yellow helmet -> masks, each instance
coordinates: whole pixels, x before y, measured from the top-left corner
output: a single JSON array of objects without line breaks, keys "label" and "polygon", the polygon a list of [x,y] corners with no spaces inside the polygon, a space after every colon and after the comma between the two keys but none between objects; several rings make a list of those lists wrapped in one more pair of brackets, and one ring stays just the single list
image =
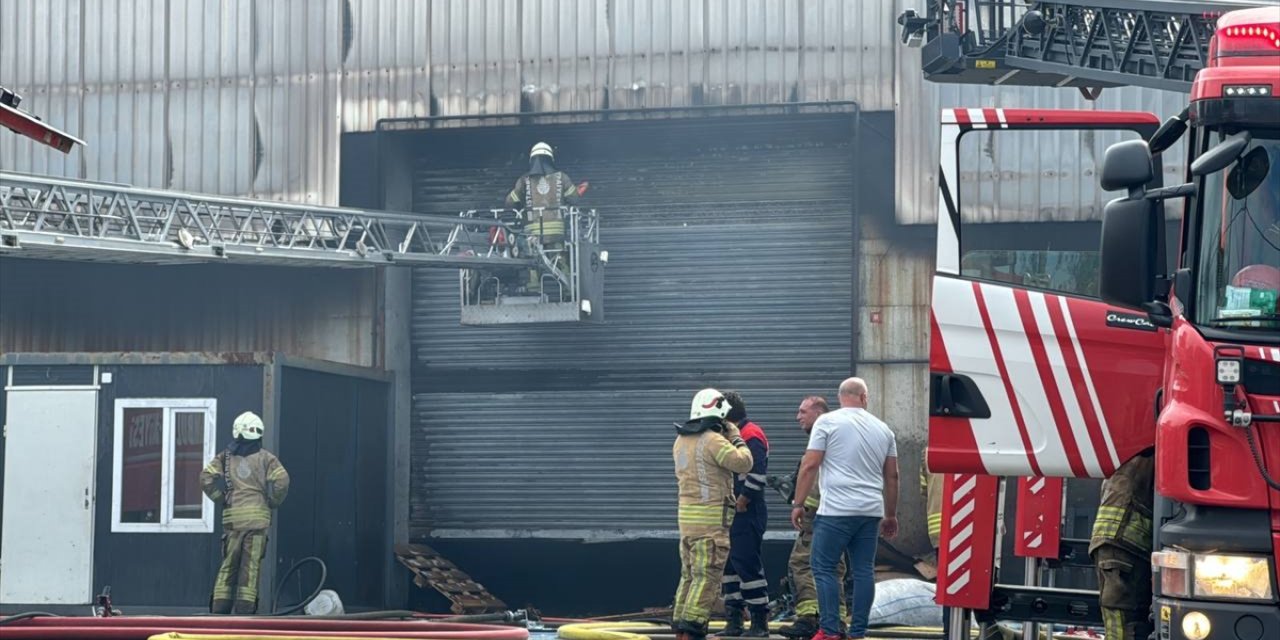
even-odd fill
[{"label": "yellow helmet", "polygon": [[253,412],[244,412],[237,417],[233,423],[233,437],[246,440],[256,440],[262,438],[264,431],[264,424],[261,418]]}]

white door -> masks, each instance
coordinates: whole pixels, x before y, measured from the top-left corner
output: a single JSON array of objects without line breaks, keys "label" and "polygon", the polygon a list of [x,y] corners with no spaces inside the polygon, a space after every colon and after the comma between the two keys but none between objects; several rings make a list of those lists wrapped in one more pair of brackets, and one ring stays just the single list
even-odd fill
[{"label": "white door", "polygon": [[90,389],[9,389],[7,399],[3,529],[0,541],[0,604],[86,604],[92,601],[92,562],[95,455],[97,435],[97,391]]}]

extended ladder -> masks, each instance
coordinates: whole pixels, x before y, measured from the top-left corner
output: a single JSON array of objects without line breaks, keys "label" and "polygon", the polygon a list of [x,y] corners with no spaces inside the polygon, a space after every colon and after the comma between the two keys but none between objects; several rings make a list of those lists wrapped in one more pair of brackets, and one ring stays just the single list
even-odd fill
[{"label": "extended ladder", "polygon": [[217,261],[295,266],[362,267],[380,266],[493,267],[533,266],[534,260],[501,255],[493,245],[491,229],[505,225],[497,218],[466,211],[458,217],[407,214],[334,207],[323,207],[146,189],[106,184],[0,172],[0,254],[31,258],[160,264]]},{"label": "extended ladder", "polygon": [[1209,43],[1217,19],[1226,12],[1246,8],[1274,6],[1274,0],[1077,0],[1026,1],[1022,0],[927,0],[927,13],[923,16],[910,9],[898,18],[904,43],[922,47],[922,65],[927,80],[944,83],[1070,87],[1096,89],[1129,85],[1188,93],[1195,74],[1207,64]]}]

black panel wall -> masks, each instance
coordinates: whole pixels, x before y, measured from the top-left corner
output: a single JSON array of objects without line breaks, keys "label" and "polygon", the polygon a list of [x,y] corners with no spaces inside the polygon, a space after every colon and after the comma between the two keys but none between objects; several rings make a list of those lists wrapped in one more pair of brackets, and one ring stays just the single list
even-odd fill
[{"label": "black panel wall", "polygon": [[[280,575],[300,559],[314,555],[325,561],[328,571],[327,586],[337,591],[347,607],[381,607],[385,600],[385,579],[391,556],[387,498],[388,475],[387,452],[388,407],[387,385],[382,382],[287,367],[282,368],[280,418],[282,433],[280,456],[290,461],[291,490],[289,498],[279,512],[277,555]],[[286,603],[297,601],[307,593],[297,593],[297,580],[287,583],[281,599]],[[308,590],[313,571],[304,575],[302,591]]]}]

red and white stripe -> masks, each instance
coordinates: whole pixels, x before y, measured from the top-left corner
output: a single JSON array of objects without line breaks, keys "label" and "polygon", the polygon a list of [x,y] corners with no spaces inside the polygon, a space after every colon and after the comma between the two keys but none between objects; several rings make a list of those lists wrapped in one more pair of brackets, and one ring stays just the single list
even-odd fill
[{"label": "red and white stripe", "polygon": [[972,129],[1004,129],[1009,128],[1005,110],[1001,108],[954,108],[943,110],[942,119],[942,125],[958,125]]},{"label": "red and white stripe", "polygon": [[[1035,529],[1023,531],[1023,538],[1026,547],[1030,549],[1039,549],[1043,543],[1044,536],[1041,528],[1037,527]],[[1044,490],[1047,485],[1047,479],[1043,477],[1039,477],[1030,479],[1029,491],[1034,496],[1039,496]]]},{"label": "red and white stripe", "polygon": [[942,334],[941,338],[954,370],[970,375],[991,408],[991,419],[970,422],[986,474],[1006,476],[1106,477],[1118,467],[1118,456],[1065,298],[993,285],[946,278],[936,278],[933,310]]},{"label": "red and white stripe", "polygon": [[1260,359],[1276,362],[1280,362],[1280,348],[1268,347],[1258,347],[1258,350]]},{"label": "red and white stripe", "polygon": [[947,545],[949,561],[946,568],[947,581],[946,594],[953,595],[959,593],[973,579],[973,570],[971,563],[974,552],[974,544],[975,512],[977,504],[975,489],[977,484],[977,476],[968,474],[953,475],[955,490],[950,497],[953,509],[951,517],[947,525],[950,534],[947,538]]}]

